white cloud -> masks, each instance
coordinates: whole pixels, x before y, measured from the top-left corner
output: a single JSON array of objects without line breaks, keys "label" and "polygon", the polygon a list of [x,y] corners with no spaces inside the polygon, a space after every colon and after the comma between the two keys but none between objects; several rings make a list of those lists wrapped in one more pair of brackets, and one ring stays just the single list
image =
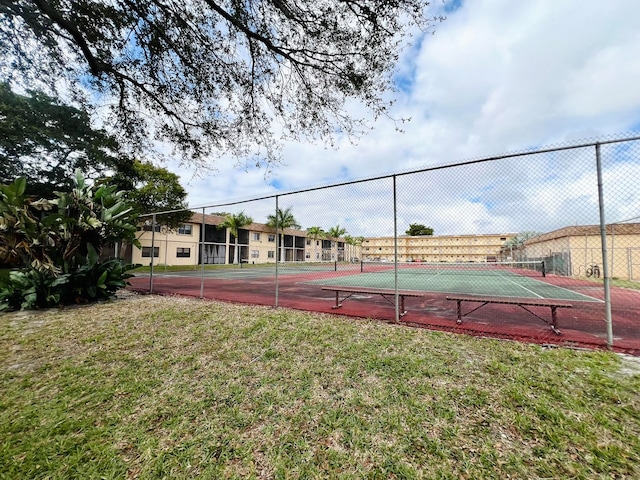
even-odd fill
[{"label": "white cloud", "polygon": [[[400,134],[391,120],[379,120],[372,131],[355,145],[341,139],[336,150],[309,144],[287,144],[283,150],[286,164],[265,180],[262,170],[238,171],[219,160],[219,173],[192,180],[187,168],[179,171],[189,192],[189,203],[194,206],[262,195],[425,167],[534,147],[629,131],[640,126],[640,32],[637,27],[640,5],[636,0],[613,0],[606,2],[557,1],[515,2],[508,0],[477,0],[465,2],[417,46],[407,50],[399,71],[413,75],[412,90],[399,94],[394,117],[413,117]],[[431,224],[440,233],[502,232],[524,230],[547,230],[598,218],[594,211],[593,151],[558,154],[542,160],[535,157],[434,174],[440,183],[427,185],[416,177],[414,194],[400,198],[401,234],[411,222]],[[392,210],[392,193],[388,181],[373,185],[360,184],[335,196],[332,190],[296,197],[294,212],[304,226],[345,224],[352,235],[371,235],[393,231],[388,215]],[[617,193],[608,197],[612,214],[640,215],[637,195]],[[609,166],[605,178],[639,178],[638,160],[621,166]],[[260,209],[269,208],[269,202],[262,202]]]}]

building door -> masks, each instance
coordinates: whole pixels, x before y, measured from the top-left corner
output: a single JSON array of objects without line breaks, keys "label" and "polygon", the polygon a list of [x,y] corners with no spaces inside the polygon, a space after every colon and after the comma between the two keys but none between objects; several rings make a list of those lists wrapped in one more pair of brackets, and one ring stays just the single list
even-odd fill
[{"label": "building door", "polygon": [[631,247],[627,249],[628,268],[629,274],[629,280],[640,280],[640,248],[636,247]]}]

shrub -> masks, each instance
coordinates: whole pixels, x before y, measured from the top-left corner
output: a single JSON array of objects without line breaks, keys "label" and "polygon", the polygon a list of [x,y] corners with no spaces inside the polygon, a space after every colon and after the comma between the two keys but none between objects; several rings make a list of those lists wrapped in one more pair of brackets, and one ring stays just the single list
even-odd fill
[{"label": "shrub", "polygon": [[110,242],[126,241],[139,246],[136,236],[136,216],[123,197],[123,192],[117,192],[114,186],[102,185],[94,193],[80,173],[76,172],[74,189],[70,192],[57,193],[57,198],[51,200],[30,198],[24,195],[26,184],[25,178],[19,178],[9,185],[0,186],[0,262],[19,264],[19,270],[11,271],[0,292],[0,310],[7,309],[49,307],[57,305],[90,301],[110,297],[117,289],[126,285],[127,271],[135,267],[118,259],[100,260],[99,254],[103,246]]}]

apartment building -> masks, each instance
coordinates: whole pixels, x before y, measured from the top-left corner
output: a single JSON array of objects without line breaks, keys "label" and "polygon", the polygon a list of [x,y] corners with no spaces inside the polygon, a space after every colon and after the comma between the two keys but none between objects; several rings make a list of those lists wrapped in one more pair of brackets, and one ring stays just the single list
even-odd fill
[{"label": "apartment building", "polygon": [[184,266],[204,264],[234,264],[236,247],[239,260],[245,263],[273,263],[277,261],[294,262],[351,261],[359,257],[360,246],[347,245],[344,239],[321,239],[309,238],[306,231],[294,229],[286,229],[278,234],[271,228],[265,224],[255,222],[239,230],[237,240],[229,230],[223,226],[224,220],[223,216],[194,213],[190,221],[175,229],[168,229],[159,222],[154,226],[148,221],[141,225],[139,239],[142,245],[141,249],[131,249],[127,255],[132,263],[148,265],[153,254],[154,265],[180,265]]},{"label": "apartment building", "polygon": [[[499,259],[502,248],[507,241],[515,236],[515,233],[503,233],[499,234],[453,235],[431,236],[408,236],[404,235],[398,237],[398,260],[405,262],[417,261],[430,262],[493,262]],[[393,261],[395,249],[394,237],[373,237],[366,238],[362,246],[362,259],[372,261]]]},{"label": "apartment building", "polygon": [[[194,213],[190,221],[171,231],[158,222],[154,230],[149,222],[141,226],[139,239],[143,248],[126,249],[123,256],[133,263],[148,265],[153,257],[155,265],[200,265],[202,260],[206,264],[232,264],[238,247],[239,259],[246,263],[305,262],[357,261],[393,261],[395,250],[394,237],[368,237],[359,245],[349,245],[344,238],[334,239],[309,237],[305,230],[287,229],[279,234],[263,223],[253,223],[239,230],[237,240],[223,225],[224,217]],[[547,271],[565,275],[584,276],[589,266],[598,265],[602,272],[602,249],[600,245],[600,228],[596,225],[566,227],[534,237],[519,248],[504,246],[516,233],[460,235],[398,236],[398,260],[405,262],[417,261],[432,262],[478,262],[544,260]],[[633,280],[640,280],[640,222],[606,226],[608,258],[611,276]],[[204,243],[200,240],[204,231]]]}]

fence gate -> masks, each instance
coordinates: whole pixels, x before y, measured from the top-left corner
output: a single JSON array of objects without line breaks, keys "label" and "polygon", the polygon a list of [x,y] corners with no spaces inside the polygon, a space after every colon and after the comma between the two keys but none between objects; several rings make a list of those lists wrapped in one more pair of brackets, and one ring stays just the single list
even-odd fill
[{"label": "fence gate", "polygon": [[633,280],[640,279],[640,247],[631,247],[627,249],[628,268],[629,274],[629,280]]}]

